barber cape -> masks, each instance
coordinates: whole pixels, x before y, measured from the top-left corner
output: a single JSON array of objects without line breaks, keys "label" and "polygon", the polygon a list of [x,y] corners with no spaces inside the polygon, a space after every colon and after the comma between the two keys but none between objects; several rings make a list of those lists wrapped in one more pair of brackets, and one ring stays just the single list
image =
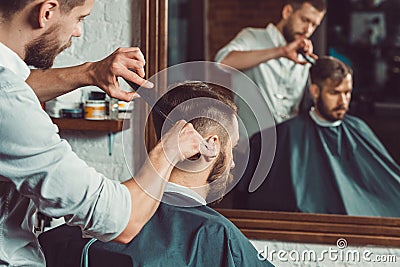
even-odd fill
[{"label": "barber cape", "polygon": [[261,138],[268,138],[270,129],[254,135],[251,139],[250,163],[242,180],[241,190],[238,194],[250,209],[308,212],[313,213],[327,213],[370,216],[383,216],[396,217],[400,216],[400,168],[368,126],[358,118],[348,115],[341,121],[330,123],[318,121],[311,110],[309,114],[303,114],[277,126],[277,149],[273,164],[267,178],[260,187],[254,193],[247,193],[248,184],[259,160],[262,165],[263,159],[259,159]]},{"label": "barber cape", "polygon": [[[114,242],[105,243],[98,241],[94,242],[88,250],[88,266],[144,266],[148,267],[169,266],[176,267],[191,266],[273,266],[267,260],[263,261],[258,259],[257,251],[246,237],[227,219],[212,209],[198,202],[198,200],[178,189],[173,192],[165,192],[163,199],[170,203],[185,203],[186,207],[175,206],[162,202],[154,215],[137,236],[128,244],[122,244]],[[79,266],[81,254],[88,239],[82,239],[80,229],[64,225],[42,234],[39,239],[44,250],[48,267]]]}]

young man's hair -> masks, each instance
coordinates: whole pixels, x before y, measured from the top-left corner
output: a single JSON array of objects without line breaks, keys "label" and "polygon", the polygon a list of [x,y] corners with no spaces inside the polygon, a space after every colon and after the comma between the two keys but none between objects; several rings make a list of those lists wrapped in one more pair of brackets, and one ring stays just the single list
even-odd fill
[{"label": "young man's hair", "polygon": [[237,108],[233,101],[232,94],[229,90],[221,86],[215,84],[203,82],[189,81],[174,86],[163,95],[157,102],[153,109],[152,114],[156,134],[159,141],[162,134],[172,127],[171,123],[165,123],[165,118],[153,110],[157,108],[172,118],[173,121],[183,119],[191,123],[196,130],[203,136],[210,133],[218,135],[220,142],[221,150],[215,161],[213,168],[207,180],[208,184],[215,181],[217,182],[213,184],[212,193],[217,192],[224,195],[227,181],[221,181],[220,185],[217,180],[226,170],[227,165],[225,151],[224,149],[230,140],[228,129],[224,128],[232,125],[232,121],[237,112]]},{"label": "young man's hair", "polygon": [[[0,14],[3,18],[8,19],[9,19],[15,14],[22,10],[23,8],[35,0],[0,0]],[[64,14],[68,14],[74,7],[81,6],[85,3],[86,0],[58,0],[58,1],[60,5],[60,9]]]},{"label": "young man's hair", "polygon": [[327,7],[326,0],[286,0],[285,3],[286,6],[288,4],[292,6],[294,10],[296,10],[300,9],[303,4],[307,3],[314,7],[317,10],[321,12],[326,11]]},{"label": "young man's hair", "polygon": [[353,72],[351,68],[340,60],[330,56],[321,56],[316,62],[316,64],[311,67],[310,71],[311,83],[316,85],[320,88],[322,88],[328,79],[332,81],[334,86],[338,86],[346,78],[348,74],[353,75]]}]

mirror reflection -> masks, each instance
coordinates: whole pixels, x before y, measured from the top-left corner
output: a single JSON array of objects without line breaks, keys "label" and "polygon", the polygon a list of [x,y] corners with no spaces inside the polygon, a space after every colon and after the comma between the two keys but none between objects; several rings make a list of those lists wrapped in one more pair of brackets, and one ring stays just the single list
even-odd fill
[{"label": "mirror reflection", "polygon": [[[254,121],[247,119],[249,125],[247,134],[251,137],[252,150],[248,169],[241,182],[222,203],[223,207],[376,216],[399,217],[397,205],[400,196],[400,180],[399,175],[400,145],[395,138],[399,136],[400,92],[397,87],[400,83],[400,19],[396,15],[400,9],[400,0],[374,1],[350,0],[328,1],[325,12],[318,5],[319,1],[293,1],[298,3],[287,5],[286,1],[267,1],[255,0],[250,3],[239,1],[204,1],[174,0],[169,2],[169,65],[196,60],[216,60],[243,70],[265,93],[264,98],[271,110],[277,123],[276,132],[277,142],[275,159],[266,181],[253,193],[248,192],[258,166],[264,162],[259,156],[260,149],[268,147],[268,132],[276,129],[253,127]],[[283,47],[287,49],[290,44],[293,53],[282,56],[274,54],[269,58],[264,54],[280,52],[272,48]],[[300,47],[307,56],[319,55],[318,64],[312,67],[299,52]],[[250,64],[244,54],[250,51],[264,52],[255,56],[258,62]],[[240,116],[246,123],[246,117],[251,117],[251,107],[254,103],[249,103],[250,110],[242,109],[238,103]],[[335,73],[338,66],[342,66],[344,76],[339,79]],[[235,155],[236,161],[240,163],[241,147]],[[308,76],[309,68],[314,69],[314,78]],[[234,52],[239,56],[236,67],[234,61]],[[235,88],[234,77],[228,77]],[[265,35],[270,43],[262,39]]]}]

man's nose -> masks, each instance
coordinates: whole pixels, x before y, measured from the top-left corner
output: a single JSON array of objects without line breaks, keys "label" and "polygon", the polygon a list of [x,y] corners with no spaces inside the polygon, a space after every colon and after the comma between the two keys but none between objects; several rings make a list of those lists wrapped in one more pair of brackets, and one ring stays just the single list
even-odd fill
[{"label": "man's nose", "polygon": [[346,93],[341,93],[343,94],[340,94],[339,100],[339,104],[345,105],[347,106],[349,102],[349,100]]},{"label": "man's nose", "polygon": [[312,24],[314,23],[306,23],[305,27],[304,28],[305,36],[306,34],[307,38],[311,36],[315,29],[314,25]]},{"label": "man's nose", "polygon": [[72,34],[73,37],[80,37],[82,34],[82,26],[80,22],[75,28]]}]

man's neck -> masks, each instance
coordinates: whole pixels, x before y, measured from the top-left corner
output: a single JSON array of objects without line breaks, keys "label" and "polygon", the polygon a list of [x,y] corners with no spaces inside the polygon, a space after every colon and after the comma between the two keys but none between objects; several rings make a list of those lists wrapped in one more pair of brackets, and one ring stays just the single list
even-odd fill
[{"label": "man's neck", "polygon": [[284,22],[285,21],[281,20],[276,24],[275,25],[275,26],[282,35],[283,35],[283,32]]},{"label": "man's neck", "polygon": [[181,170],[174,169],[171,174],[169,181],[169,182],[173,183],[192,189],[204,198],[206,197],[208,191],[208,187],[206,186],[208,185],[207,180],[208,175],[203,172],[194,173],[179,171]]},{"label": "man's neck", "polygon": [[326,120],[313,106],[309,112],[309,114],[313,121],[318,125],[324,127],[334,127],[339,126],[342,122],[342,120],[331,121],[327,120]]}]

